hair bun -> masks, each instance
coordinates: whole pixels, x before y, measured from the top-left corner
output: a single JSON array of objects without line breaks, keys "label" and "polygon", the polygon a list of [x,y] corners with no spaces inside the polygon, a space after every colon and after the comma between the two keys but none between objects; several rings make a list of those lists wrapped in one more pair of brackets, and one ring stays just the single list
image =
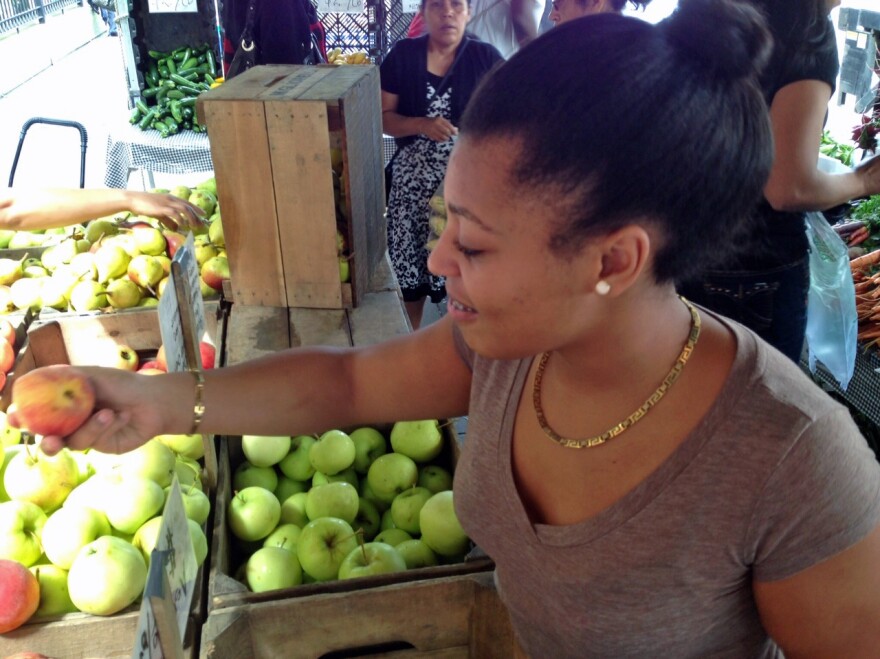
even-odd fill
[{"label": "hair bun", "polygon": [[672,15],[663,22],[662,27],[670,44],[696,66],[700,66],[723,78],[734,79],[759,73],[769,58],[772,47],[772,39],[762,13],[750,4],[733,0],[680,0],[678,7]]}]

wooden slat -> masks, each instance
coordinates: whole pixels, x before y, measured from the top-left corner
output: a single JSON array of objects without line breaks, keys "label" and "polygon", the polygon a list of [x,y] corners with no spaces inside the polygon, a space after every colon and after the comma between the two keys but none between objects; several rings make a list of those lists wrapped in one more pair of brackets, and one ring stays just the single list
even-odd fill
[{"label": "wooden slat", "polygon": [[234,294],[236,303],[270,306],[286,306],[287,302],[273,186],[272,165],[263,103],[258,100],[211,102],[206,99],[201,103],[210,133],[211,148],[220,205],[222,209],[224,232]]},{"label": "wooden slat", "polygon": [[287,307],[254,306],[234,303],[227,323],[226,338],[226,361],[228,365],[239,363],[258,357],[277,352],[290,346],[290,335],[288,311]]},{"label": "wooden slat", "polygon": [[340,347],[352,347],[352,331],[349,325],[349,319],[344,309],[304,309],[290,308],[290,347],[322,345]]},{"label": "wooden slat", "polygon": [[330,309],[342,307],[341,289],[336,252],[336,222],[326,105],[323,101],[273,101],[265,102],[267,127],[269,132],[278,226],[287,294],[286,306]]}]

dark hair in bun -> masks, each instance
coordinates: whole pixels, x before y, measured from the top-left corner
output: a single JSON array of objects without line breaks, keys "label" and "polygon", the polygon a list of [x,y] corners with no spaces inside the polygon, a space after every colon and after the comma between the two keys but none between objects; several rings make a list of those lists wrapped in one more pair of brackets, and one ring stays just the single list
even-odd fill
[{"label": "dark hair in bun", "polygon": [[535,191],[558,207],[560,220],[549,245],[556,251],[574,256],[589,237],[603,234],[636,220],[654,222],[664,235],[655,257],[654,274],[658,281],[681,280],[729,256],[728,250],[741,243],[751,211],[760,199],[772,162],[772,137],[766,107],[755,78],[769,50],[770,38],[758,11],[731,0],[681,0],[680,8],[667,20],[656,26],[634,18],[610,14],[590,16],[562,24],[533,41],[485,78],[472,98],[461,123],[461,134],[468,139],[510,138],[521,148],[511,175],[513,184]]}]

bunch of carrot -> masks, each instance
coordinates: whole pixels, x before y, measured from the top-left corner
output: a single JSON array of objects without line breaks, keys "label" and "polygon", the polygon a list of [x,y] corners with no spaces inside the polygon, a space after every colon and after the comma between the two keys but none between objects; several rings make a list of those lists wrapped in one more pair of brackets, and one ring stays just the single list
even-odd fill
[{"label": "bunch of carrot", "polygon": [[858,340],[866,343],[865,348],[880,345],[880,266],[880,248],[850,261],[855,289],[858,320]]}]

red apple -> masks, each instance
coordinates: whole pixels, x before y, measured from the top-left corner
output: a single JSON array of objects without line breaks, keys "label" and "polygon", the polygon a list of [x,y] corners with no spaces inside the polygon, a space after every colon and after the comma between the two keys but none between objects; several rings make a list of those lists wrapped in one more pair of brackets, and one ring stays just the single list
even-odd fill
[{"label": "red apple", "polygon": [[14,630],[26,622],[38,608],[40,596],[39,583],[33,573],[20,563],[10,560],[0,559],[0,634]]},{"label": "red apple", "polygon": [[149,370],[157,370],[161,372],[164,372],[157,360],[148,360],[150,361],[143,362],[138,369],[138,371]]},{"label": "red apple", "polygon": [[15,407],[16,418],[22,427],[36,434],[66,436],[72,433],[84,423],[93,412],[95,401],[95,392],[89,380],[66,365],[56,365],[36,369],[25,374],[13,381],[12,402]]},{"label": "red apple", "polygon": [[140,368],[137,372],[143,375],[159,375],[164,374],[167,372],[157,368]]},{"label": "red apple", "polygon": [[0,369],[4,374],[10,372],[14,366],[15,358],[15,352],[12,344],[4,338],[0,337]]},{"label": "red apple", "polygon": [[178,248],[185,243],[186,237],[181,233],[168,230],[164,230],[163,233],[166,239],[167,245],[167,250],[169,257],[173,258]]},{"label": "red apple", "polygon": [[215,367],[215,361],[216,351],[214,346],[205,341],[201,341],[199,346],[200,350],[200,355],[203,369],[211,369]]},{"label": "red apple", "polygon": [[14,348],[16,341],[16,331],[10,320],[6,318],[0,318],[0,336],[8,341]]}]

